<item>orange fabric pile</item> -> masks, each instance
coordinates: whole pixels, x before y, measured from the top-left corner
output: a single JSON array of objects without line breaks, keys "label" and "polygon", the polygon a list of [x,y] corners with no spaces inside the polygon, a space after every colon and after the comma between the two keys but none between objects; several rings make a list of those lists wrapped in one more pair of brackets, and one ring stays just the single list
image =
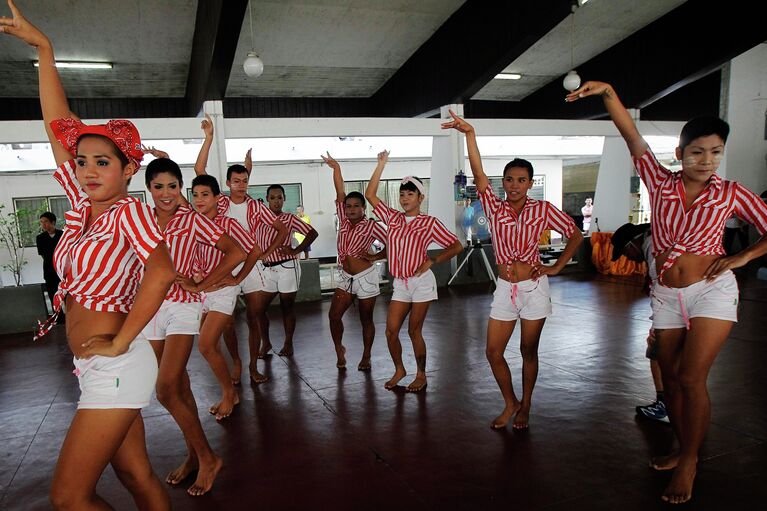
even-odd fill
[{"label": "orange fabric pile", "polygon": [[592,256],[592,261],[599,273],[611,275],[630,276],[636,275],[643,276],[647,274],[647,266],[645,262],[639,263],[630,260],[623,255],[616,261],[611,261],[613,248],[610,242],[613,232],[596,232],[591,234]]}]

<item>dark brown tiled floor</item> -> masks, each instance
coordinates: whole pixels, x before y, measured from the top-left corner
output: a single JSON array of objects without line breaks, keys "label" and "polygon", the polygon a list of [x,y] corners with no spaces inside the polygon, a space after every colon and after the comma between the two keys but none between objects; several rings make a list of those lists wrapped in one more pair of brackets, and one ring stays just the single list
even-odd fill
[{"label": "dark brown tiled floor", "polygon": [[[242,403],[229,421],[219,424],[203,410],[219,395],[213,377],[197,352],[188,366],[208,437],[226,463],[212,494],[195,500],[176,487],[169,490],[175,509],[476,509],[650,509],[664,507],[658,498],[669,476],[647,469],[648,456],[665,451],[671,440],[670,427],[636,421],[633,406],[649,402],[654,395],[644,352],[650,305],[637,286],[618,281],[576,275],[551,279],[555,312],[545,327],[540,349],[541,366],[530,432],[490,431],[488,423],[500,409],[501,397],[484,357],[485,324],[491,297],[486,288],[466,287],[440,291],[440,301],[433,305],[425,331],[429,352],[429,389],[421,396],[383,390],[392,369],[383,335],[387,298],[381,299],[375,315],[378,329],[371,375],[354,370],[361,350],[359,325],[352,315],[347,322],[346,339],[350,370],[337,372],[326,319],[329,302],[300,305],[295,356],[290,360],[273,356],[262,365],[272,382],[256,388],[246,385],[241,392]],[[767,499],[767,409],[767,346],[763,330],[767,307],[767,282],[741,278],[742,300],[741,320],[719,357],[710,378],[713,413],[711,429],[703,448],[694,500],[688,509],[741,509],[756,507]],[[55,460],[79,394],[71,371],[71,359],[59,326],[56,332],[37,344],[19,336],[0,340],[0,509],[47,509],[47,493]],[[182,459],[185,447],[176,425],[156,401],[144,413],[149,448],[155,470],[162,476]],[[100,493],[119,509],[131,509],[131,500],[108,468],[99,486]],[[521,368],[516,333],[507,352],[518,388]],[[273,339],[281,346],[281,323],[273,321]],[[416,366],[409,346],[405,346],[406,364],[412,371]]]}]

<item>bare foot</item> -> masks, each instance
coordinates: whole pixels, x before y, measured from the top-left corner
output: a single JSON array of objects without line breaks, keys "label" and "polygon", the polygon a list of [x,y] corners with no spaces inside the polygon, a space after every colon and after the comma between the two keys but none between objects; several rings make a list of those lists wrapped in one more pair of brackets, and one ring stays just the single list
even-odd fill
[{"label": "bare foot", "polygon": [[265,375],[261,373],[256,370],[251,369],[250,374],[250,379],[252,384],[256,384],[256,385],[260,384],[265,383],[269,380],[268,376]]},{"label": "bare foot", "polygon": [[662,471],[672,470],[676,468],[679,462],[680,455],[679,451],[675,451],[670,454],[665,456],[653,457],[650,462],[649,466],[655,470]]},{"label": "bare foot", "polygon": [[518,412],[522,405],[518,402],[510,407],[506,406],[501,414],[492,421],[490,427],[493,429],[501,429],[505,428],[507,424],[512,417]]},{"label": "bare foot", "polygon": [[371,357],[369,356],[367,357],[363,357],[361,361],[359,362],[358,367],[357,366],[358,371],[367,371],[371,370]]},{"label": "bare foot", "polygon": [[235,392],[230,396],[225,395],[220,403],[216,404],[216,411],[215,415],[217,422],[230,416],[235,406],[239,404],[240,400],[237,392]]},{"label": "bare foot", "polygon": [[260,347],[259,353],[257,358],[260,359],[264,359],[267,355],[272,349],[272,347],[271,343],[268,343]]},{"label": "bare foot", "polygon": [[239,385],[241,382],[242,364],[241,359],[238,358],[233,360],[233,366],[230,378],[233,385]]},{"label": "bare foot", "polygon": [[384,384],[385,389],[390,390],[397,386],[398,382],[408,374],[404,368],[396,368],[394,376],[388,381]]},{"label": "bare foot", "polygon": [[342,369],[346,368],[346,361],[345,357],[346,349],[344,346],[340,346],[340,349],[336,346],[337,362],[336,366],[338,369]]},{"label": "bare foot", "polygon": [[213,463],[200,463],[197,477],[193,485],[187,489],[187,493],[192,496],[201,496],[208,492],[212,487],[214,481],[218,473],[221,469],[223,465],[222,459],[219,457],[214,455]]},{"label": "bare foot", "polygon": [[516,430],[523,430],[529,428],[529,417],[530,407],[520,407],[514,418],[512,427]]},{"label": "bare foot", "polygon": [[187,456],[180,466],[170,472],[166,477],[166,483],[173,485],[177,485],[187,478],[190,474],[198,469],[198,464],[197,460]]},{"label": "bare foot", "polygon": [[283,356],[288,357],[293,356],[294,352],[293,351],[293,347],[292,343],[288,344],[287,342],[282,348],[278,354],[278,356]]},{"label": "bare foot", "polygon": [[694,481],[696,474],[696,463],[695,459],[690,461],[680,461],[672,476],[671,480],[664,492],[661,499],[672,504],[681,504],[690,500]]},{"label": "bare foot", "polygon": [[427,381],[425,375],[417,375],[415,379],[406,387],[407,392],[416,393],[425,390],[427,386]]}]

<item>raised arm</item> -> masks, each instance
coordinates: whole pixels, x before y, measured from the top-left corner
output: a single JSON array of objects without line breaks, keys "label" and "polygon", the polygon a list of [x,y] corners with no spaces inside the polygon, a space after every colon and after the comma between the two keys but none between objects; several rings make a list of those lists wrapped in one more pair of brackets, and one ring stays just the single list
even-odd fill
[{"label": "raised arm", "polygon": [[249,175],[251,173],[253,165],[252,158],[252,148],[249,148],[246,153],[244,161],[244,166],[247,170]]},{"label": "raised arm", "polygon": [[483,169],[481,158],[476,139],[476,134],[473,126],[458,116],[451,110],[448,111],[453,118],[453,120],[441,124],[442,129],[454,129],[466,135],[466,140],[471,168],[474,179],[474,183],[478,192],[484,193],[489,184],[489,180]]},{"label": "raised arm", "polygon": [[601,96],[608,112],[612,120],[620,133],[626,142],[632,156],[636,158],[642,157],[648,148],[647,144],[638,131],[635,123],[615,92],[611,85],[603,82],[592,81],[588,81],[579,88],[566,96],[565,102],[573,102],[589,96]]},{"label": "raised arm", "polygon": [[343,201],[346,196],[343,178],[340,165],[328,152],[327,156],[321,155],[324,162],[333,169],[333,180],[336,193],[336,201]]},{"label": "raised arm", "polygon": [[385,150],[378,153],[378,163],[370,179],[365,192],[365,196],[367,200],[374,209],[381,200],[377,197],[377,193],[382,173],[385,166],[388,161],[389,151]]},{"label": "raised arm", "polygon": [[50,124],[55,119],[72,117],[77,118],[70,110],[65,92],[62,86],[55,62],[53,47],[47,36],[24,17],[12,0],[7,1],[12,14],[12,18],[6,17],[0,17],[0,32],[16,37],[37,49],[39,65],[39,94],[44,123],[57,166],[72,159],[72,155],[58,142],[51,129]]},{"label": "raised arm", "polygon": [[201,122],[201,128],[204,132],[205,138],[194,166],[195,174],[198,175],[206,175],[207,173],[206,169],[208,161],[210,149],[213,141],[214,129],[212,120],[208,114],[205,114],[206,119]]}]

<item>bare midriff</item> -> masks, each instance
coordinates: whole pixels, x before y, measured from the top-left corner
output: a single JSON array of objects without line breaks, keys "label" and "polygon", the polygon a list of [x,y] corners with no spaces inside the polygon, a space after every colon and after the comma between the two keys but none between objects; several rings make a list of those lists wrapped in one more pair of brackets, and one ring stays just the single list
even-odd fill
[{"label": "bare midriff", "polygon": [[362,272],[368,269],[372,266],[372,262],[368,261],[368,260],[348,255],[344,259],[342,265],[345,272],[351,275],[354,275]]},{"label": "bare midriff", "polygon": [[[686,287],[696,283],[704,279],[703,275],[713,262],[722,257],[717,255],[697,255],[688,253],[684,253],[678,257],[672,266],[666,270],[663,276],[663,280],[662,284],[667,287],[680,288]],[[670,249],[656,257],[656,269],[660,271],[668,256]]]},{"label": "bare midriff", "polygon": [[498,265],[499,277],[503,280],[513,283],[520,282],[526,280],[530,280],[532,277],[533,266],[527,263],[520,261],[512,261],[511,263]]},{"label": "bare midriff", "polygon": [[75,357],[79,358],[84,351],[82,344],[91,337],[97,335],[116,335],[124,323],[127,313],[113,312],[100,312],[87,309],[75,301],[69,294],[66,299],[66,329],[69,346]]}]

